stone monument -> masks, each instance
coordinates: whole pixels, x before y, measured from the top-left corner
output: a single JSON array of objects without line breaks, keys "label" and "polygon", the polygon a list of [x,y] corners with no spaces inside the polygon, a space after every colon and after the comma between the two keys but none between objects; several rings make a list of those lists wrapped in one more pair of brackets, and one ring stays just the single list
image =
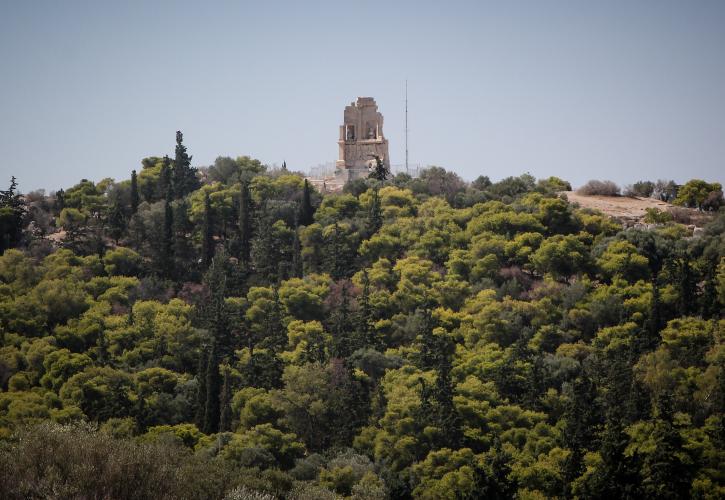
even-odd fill
[{"label": "stone monument", "polygon": [[360,178],[366,178],[375,162],[375,156],[379,157],[389,169],[388,141],[383,137],[383,116],[379,111],[373,97],[360,97],[344,109],[344,124],[340,127],[339,146],[339,158],[336,162],[335,179],[343,183]]}]

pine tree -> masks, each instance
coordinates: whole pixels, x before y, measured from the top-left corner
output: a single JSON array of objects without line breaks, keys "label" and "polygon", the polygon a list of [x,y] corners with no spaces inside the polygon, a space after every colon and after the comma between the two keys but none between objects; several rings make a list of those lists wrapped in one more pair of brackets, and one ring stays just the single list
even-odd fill
[{"label": "pine tree", "polygon": [[220,388],[219,357],[218,349],[215,341],[212,341],[207,364],[206,377],[205,381],[206,385],[206,397],[203,426],[202,431],[207,434],[217,433],[219,429],[220,411]]},{"label": "pine tree", "polygon": [[202,231],[202,260],[204,267],[209,267],[214,256],[214,249],[213,216],[209,193],[206,191],[204,201],[204,217]]},{"label": "pine tree", "polygon": [[131,204],[131,216],[137,212],[140,201],[137,177],[136,170],[132,170],[131,177],[131,190],[130,194]]},{"label": "pine tree", "polygon": [[181,198],[199,188],[200,184],[196,174],[196,169],[191,167],[191,157],[187,153],[186,146],[183,145],[183,135],[180,131],[176,131],[176,140],[175,157],[173,165],[173,170],[172,181],[175,198]]},{"label": "pine tree", "polygon": [[304,183],[302,201],[300,206],[299,215],[299,224],[303,226],[308,226],[314,222],[314,207],[312,206],[311,199],[310,187],[307,179],[305,178]]},{"label": "pine tree", "polygon": [[232,393],[231,382],[229,374],[229,368],[225,366],[223,369],[223,381],[220,399],[220,413],[219,432],[227,432],[231,431],[232,415],[231,405]]}]

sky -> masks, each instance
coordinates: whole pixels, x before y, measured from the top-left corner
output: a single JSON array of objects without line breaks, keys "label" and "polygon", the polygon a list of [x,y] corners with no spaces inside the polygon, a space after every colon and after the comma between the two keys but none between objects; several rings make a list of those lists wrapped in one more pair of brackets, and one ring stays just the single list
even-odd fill
[{"label": "sky", "polygon": [[182,130],[194,166],[210,165],[216,157],[248,155],[298,171],[337,159],[337,140],[345,106],[359,96],[373,96],[385,118],[384,135],[389,139],[391,163],[404,163],[405,84],[408,80],[410,164],[439,165],[469,180],[485,174],[493,180],[528,172],[538,178],[556,175],[578,186],[590,179],[609,179],[621,184],[650,179],[725,181],[725,1],[715,0],[506,1],[273,1],[40,1],[0,0],[0,188],[15,174],[22,190],[67,188],[82,179],[127,179],[145,156],[173,154],[176,130]]}]

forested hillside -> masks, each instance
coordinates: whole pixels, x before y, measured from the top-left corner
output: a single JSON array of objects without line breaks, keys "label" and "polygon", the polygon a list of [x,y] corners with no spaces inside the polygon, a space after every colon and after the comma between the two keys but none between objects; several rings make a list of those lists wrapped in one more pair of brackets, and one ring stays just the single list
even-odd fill
[{"label": "forested hillside", "polygon": [[527,174],[492,183],[484,176],[469,184],[440,168],[430,168],[418,179],[376,171],[370,179],[351,182],[341,194],[320,194],[297,173],[266,167],[250,157],[220,158],[210,168],[194,169],[180,133],[172,156],[146,158],[128,181],[87,181],[54,193],[18,194],[15,185],[0,194],[0,463],[1,498],[59,498],[400,499],[411,498],[722,498],[725,494],[725,343],[725,214],[713,212],[712,222],[695,238],[687,227],[665,218],[649,229],[627,229],[599,213],[574,207],[556,194],[572,187],[558,178],[537,180]]}]

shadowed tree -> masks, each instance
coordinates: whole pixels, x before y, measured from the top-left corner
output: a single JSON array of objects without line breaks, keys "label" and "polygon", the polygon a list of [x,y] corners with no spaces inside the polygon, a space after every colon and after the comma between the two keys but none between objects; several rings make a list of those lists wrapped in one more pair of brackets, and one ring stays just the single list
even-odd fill
[{"label": "shadowed tree", "polygon": [[311,197],[309,184],[307,179],[305,178],[304,183],[302,201],[300,205],[299,216],[299,224],[303,226],[307,226],[313,223],[314,209],[311,202]]},{"label": "shadowed tree", "polygon": [[199,188],[200,184],[196,174],[196,169],[191,167],[191,157],[187,153],[186,146],[183,145],[183,135],[181,131],[176,131],[176,140],[175,157],[173,165],[172,181],[175,198],[181,198]]},{"label": "shadowed tree", "polygon": [[131,188],[130,192],[131,208],[131,216],[137,212],[140,200],[136,170],[132,170],[131,177]]}]

